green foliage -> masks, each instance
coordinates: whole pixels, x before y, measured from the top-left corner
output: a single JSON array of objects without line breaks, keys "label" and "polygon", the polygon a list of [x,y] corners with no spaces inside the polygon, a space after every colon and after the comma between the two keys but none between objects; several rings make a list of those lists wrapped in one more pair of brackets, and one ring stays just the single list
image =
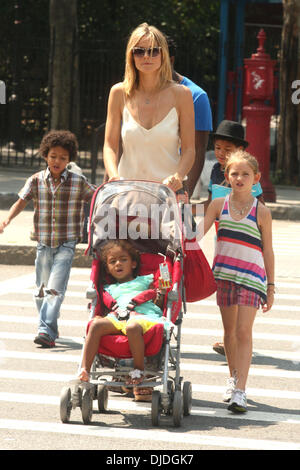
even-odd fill
[{"label": "green foliage", "polygon": [[174,39],[178,47],[176,62],[176,68],[181,74],[186,74],[205,88],[214,89],[216,81],[219,25],[219,16],[220,0],[214,0],[209,1],[203,0],[148,0],[144,1],[128,0],[78,0],[78,7],[79,29],[81,41],[97,44],[110,42],[112,49],[119,48],[124,53],[128,36],[135,27],[144,22],[154,25]]},{"label": "green foliage", "polygon": [[[147,22],[156,26],[174,39],[178,46],[178,55],[176,59],[176,67],[182,74],[189,73],[190,77],[204,86],[203,81],[210,87],[215,83],[218,46],[219,18],[219,0],[148,0],[77,0],[78,10],[78,25],[80,37],[80,44],[88,44],[94,48],[111,43],[112,49],[117,48],[124,52],[128,36],[137,25],[143,22]],[[10,76],[16,47],[34,47],[39,45],[41,40],[49,48],[49,0],[1,0],[1,17],[6,19],[1,23],[0,36],[0,76],[4,78]]]},{"label": "green foliage", "polygon": [[[128,37],[133,29],[144,21],[154,25],[173,38],[177,45],[175,68],[178,72],[190,78],[207,91],[213,107],[217,99],[217,73],[220,0],[77,0],[79,44],[80,84],[80,105],[82,130],[96,127],[105,121],[108,92],[112,84],[123,79],[125,50]],[[34,134],[34,138],[46,129],[49,113],[49,100],[52,90],[49,82],[50,46],[49,8],[51,0],[1,0],[0,11],[2,22],[0,30],[0,79],[6,83],[8,104],[16,100],[18,105],[15,109],[18,115],[12,119],[15,128],[20,125],[26,134]],[[7,138],[11,124],[8,106],[0,108],[0,138]]]}]

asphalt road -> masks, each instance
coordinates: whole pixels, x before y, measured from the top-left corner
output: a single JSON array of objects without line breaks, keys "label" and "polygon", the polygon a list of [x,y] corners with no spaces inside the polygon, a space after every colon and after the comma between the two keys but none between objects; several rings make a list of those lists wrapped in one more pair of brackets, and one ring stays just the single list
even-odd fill
[{"label": "asphalt road", "polygon": [[[214,295],[204,301],[188,305],[188,311],[183,326],[181,357],[181,375],[193,385],[193,404],[191,416],[184,417],[181,428],[174,428],[171,417],[163,417],[159,428],[153,427],[151,421],[150,404],[136,403],[130,398],[110,391],[107,413],[99,413],[95,402],[92,424],[83,425],[79,407],[72,412],[70,424],[61,423],[59,415],[59,398],[62,387],[76,374],[87,317],[85,291],[88,284],[90,272],[88,268],[73,268],[59,326],[60,336],[56,348],[50,350],[42,349],[32,342],[36,332],[37,317],[32,298],[34,286],[34,268],[30,266],[14,266],[0,265],[0,450],[106,450],[105,459],[122,457],[117,451],[127,450],[129,456],[138,455],[136,451],[149,450],[147,461],[132,461],[130,465],[142,468],[143,464],[159,465],[158,452],[182,451],[184,455],[203,450],[225,450],[300,449],[300,267],[300,223],[274,221],[274,245],[276,257],[276,279],[277,291],[275,305],[269,313],[257,315],[254,330],[254,354],[248,382],[248,411],[246,415],[233,415],[222,401],[227,375],[226,359],[212,351],[211,345],[222,338],[222,327]],[[213,230],[204,242],[204,251],[211,262],[213,250]],[[119,463],[112,460],[105,463]]]}]

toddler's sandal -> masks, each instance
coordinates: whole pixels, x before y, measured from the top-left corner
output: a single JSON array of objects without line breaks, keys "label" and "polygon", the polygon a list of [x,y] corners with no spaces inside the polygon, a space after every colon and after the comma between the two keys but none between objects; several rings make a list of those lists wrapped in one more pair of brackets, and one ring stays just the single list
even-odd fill
[{"label": "toddler's sandal", "polygon": [[150,402],[152,401],[152,396],[153,388],[151,387],[134,387],[133,394],[134,392],[134,397],[135,401]]},{"label": "toddler's sandal", "polygon": [[127,385],[137,385],[143,382],[144,378],[144,371],[137,369],[132,370],[134,371],[130,371],[127,379],[125,383]]}]

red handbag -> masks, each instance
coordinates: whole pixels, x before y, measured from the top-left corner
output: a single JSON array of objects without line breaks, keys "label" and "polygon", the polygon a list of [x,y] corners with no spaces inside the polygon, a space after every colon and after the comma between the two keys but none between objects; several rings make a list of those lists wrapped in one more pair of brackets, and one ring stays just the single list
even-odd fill
[{"label": "red handbag", "polygon": [[213,294],[216,290],[216,282],[209,264],[205,256],[196,239],[188,240],[184,240],[184,259],[183,263],[184,271],[184,276],[185,296],[187,302],[195,302],[204,299]]}]

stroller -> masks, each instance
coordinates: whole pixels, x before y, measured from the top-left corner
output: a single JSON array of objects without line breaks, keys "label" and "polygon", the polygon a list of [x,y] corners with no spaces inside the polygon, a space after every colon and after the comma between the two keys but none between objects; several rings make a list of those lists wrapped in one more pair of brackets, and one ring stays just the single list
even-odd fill
[{"label": "stroller", "polygon": [[[96,315],[104,315],[105,306],[110,308],[111,299],[107,299],[99,281],[101,265],[101,260],[98,255],[99,249],[107,240],[119,238],[129,239],[141,255],[140,276],[152,273],[157,287],[162,265],[168,268],[170,282],[164,304],[163,315],[174,324],[173,328],[165,330],[163,323],[157,323],[144,334],[145,352],[145,361],[144,380],[138,387],[152,387],[151,417],[153,426],[159,426],[161,414],[173,416],[173,424],[177,427],[181,425],[182,417],[190,414],[192,401],[192,384],[188,381],[182,382],[180,371],[180,357],[181,327],[185,306],[183,274],[183,237],[181,209],[177,202],[175,193],[163,184],[145,181],[120,180],[103,184],[97,190],[92,201],[90,215],[89,246],[87,250],[93,255],[91,274],[91,285],[87,292],[87,296],[90,300],[89,308],[90,320]],[[121,391],[123,387],[129,388],[133,386],[125,385],[125,379],[132,368],[132,358],[126,335],[106,335],[100,340],[99,348],[91,369],[89,383],[75,381],[74,390],[69,386],[65,386],[61,392],[60,407],[61,422],[69,422],[72,409],[80,406],[83,424],[89,424],[92,418],[93,408],[93,400],[97,400],[99,412],[106,412],[108,405],[108,396],[109,390]]]}]

